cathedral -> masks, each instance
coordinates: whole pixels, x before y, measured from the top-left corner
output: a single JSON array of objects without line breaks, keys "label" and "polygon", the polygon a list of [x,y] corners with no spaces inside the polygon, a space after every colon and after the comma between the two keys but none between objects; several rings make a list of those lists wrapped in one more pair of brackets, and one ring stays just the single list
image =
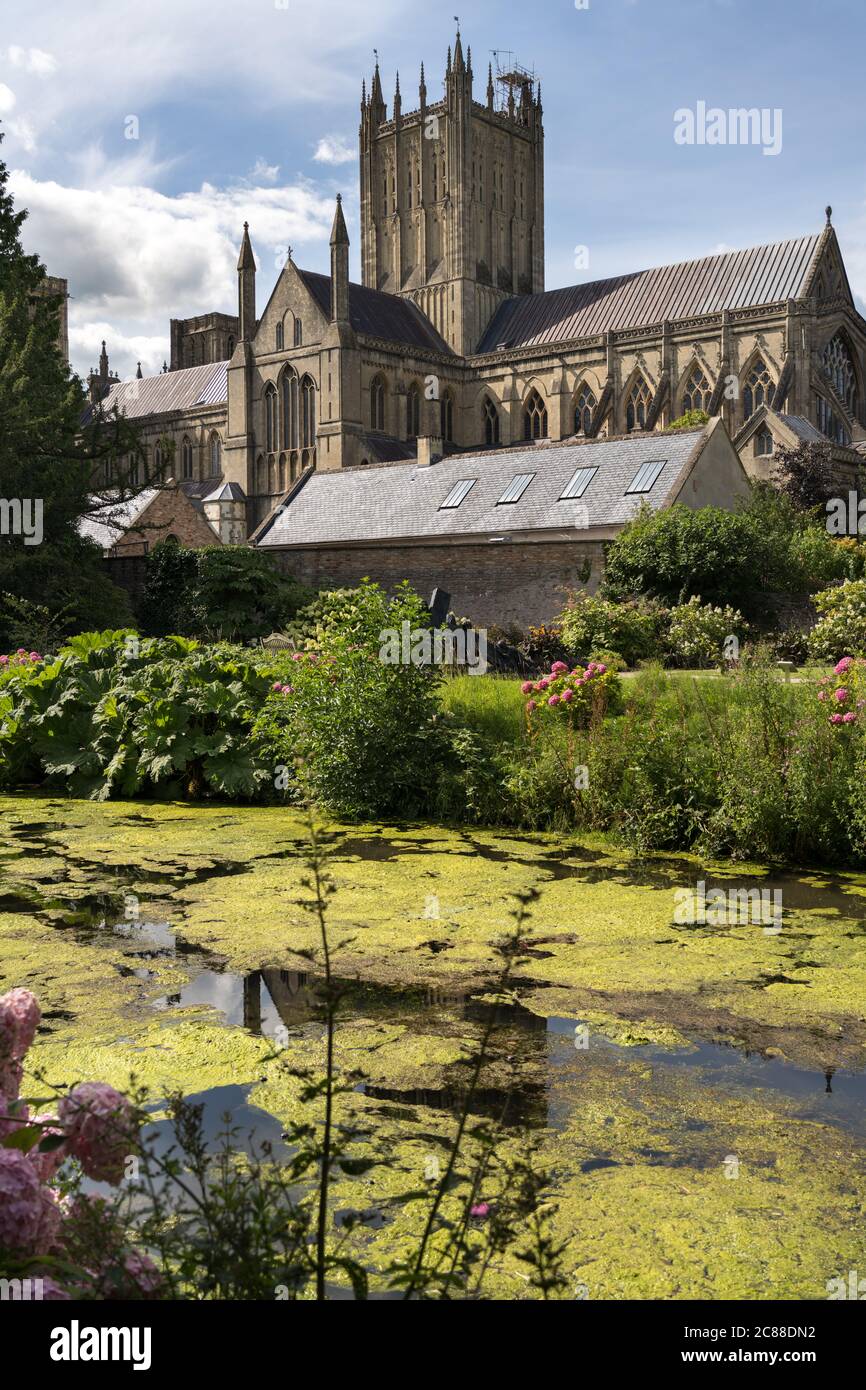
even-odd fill
[{"label": "cathedral", "polygon": [[[489,70],[477,89],[471,55],[458,36],[446,60],[443,99],[429,101],[423,64],[414,109],[404,110],[399,77],[389,113],[378,68],[362,90],[360,120],[361,282],[349,280],[349,236],[338,196],[330,242],[330,276],[303,270],[289,257],[266,304],[257,303],[255,258],[246,224],[239,249],[237,316],[211,312],[171,323],[170,363],[160,376],[120,382],[110,376],[106,355],[90,380],[92,410],[122,410],[141,425],[148,475],[161,469],[206,515],[220,540],[277,546],[289,527],[296,547],[329,546],[329,519],[341,496],[352,499],[342,547],[365,543],[364,563],[389,546],[419,544],[416,527],[398,534],[386,510],[400,471],[447,467],[469,479],[511,454],[526,477],[535,458],[547,467],[615,455],[599,446],[621,441],[620,458],[631,458],[640,440],[657,440],[686,411],[704,411],[726,439],[727,456],[695,492],[693,503],[734,504],[744,476],[769,476],[774,448],[807,439],[829,439],[839,468],[853,476],[866,449],[866,323],[855,308],[829,210],[820,231],[785,241],[549,291],[544,286],[544,131],[540,81],[517,65]],[[450,507],[435,507],[424,539],[445,549],[458,543]],[[486,540],[502,530],[534,533],[531,508],[520,528],[492,511]],[[615,509],[596,518],[598,535],[628,518]],[[355,574],[330,556],[318,573]],[[309,508],[322,495],[321,526]],[[671,503],[666,485],[650,505]],[[369,511],[383,518],[370,532]]]}]

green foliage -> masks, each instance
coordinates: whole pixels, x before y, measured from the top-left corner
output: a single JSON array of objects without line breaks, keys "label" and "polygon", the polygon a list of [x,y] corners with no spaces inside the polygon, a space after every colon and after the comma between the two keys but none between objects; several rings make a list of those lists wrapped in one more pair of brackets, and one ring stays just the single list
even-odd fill
[{"label": "green foliage", "polygon": [[245,799],[262,793],[273,784],[273,770],[263,746],[251,738],[252,727],[277,671],[249,661],[241,649],[231,657],[180,637],[139,640],[134,632],[88,633],[71,639],[52,662],[10,674],[0,692],[0,764],[6,785],[36,780],[59,786],[71,794],[101,799],[159,792],[197,797],[210,793]]},{"label": "green foliage", "polygon": [[[95,495],[95,474],[108,463],[118,475],[120,459],[141,454],[137,431],[122,418],[81,420],[86,401],[81,384],[70,372],[57,347],[60,298],[46,293],[45,271],[37,257],[23,254],[19,233],[27,212],[16,211],[8,187],[7,166],[0,160],[0,452],[0,498],[39,501],[42,506],[42,541],[26,545],[24,536],[0,536],[0,591],[41,605],[53,617],[65,609],[64,631],[73,631],[80,624],[123,622],[128,614],[125,595],[103,576],[101,550],[77,535],[79,519],[97,510],[103,499]],[[0,614],[0,647],[14,638],[17,617]]]},{"label": "green foliage", "polygon": [[680,430],[689,430],[702,427],[709,422],[710,417],[707,412],[699,409],[691,409],[670,423],[667,429],[671,431]]},{"label": "green foliage", "polygon": [[700,598],[694,596],[686,603],[671,609],[667,636],[668,650],[674,664],[685,667],[698,668],[719,665],[725,657],[724,644],[732,636],[742,641],[748,627],[739,611],[729,606],[702,604]]},{"label": "green foliage", "polygon": [[814,596],[815,605],[821,617],[809,635],[808,643],[810,653],[815,659],[835,662],[847,655],[866,656],[866,579],[847,581]]},{"label": "green foliage", "polygon": [[595,650],[609,650],[621,654],[629,666],[658,653],[664,622],[664,612],[656,605],[639,602],[616,602],[598,595],[577,594],[558,619],[562,634],[562,639],[571,660],[587,660]]},{"label": "green foliage", "polygon": [[218,638],[233,641],[250,641],[285,627],[311,597],[312,591],[279,572],[268,555],[249,548],[218,546],[190,549],[167,540],[158,543],[150,554],[141,613],[153,635],[173,633],[202,638]]},{"label": "green foliage", "polygon": [[350,595],[327,595],[318,624],[320,652],[293,663],[290,693],[272,692],[256,730],[269,740],[276,762],[288,765],[302,757],[302,782],[314,802],[338,815],[351,818],[391,815],[410,816],[423,810],[432,795],[446,748],[437,699],[439,672],[434,666],[393,663],[381,657],[385,632],[400,632],[404,621],[412,632],[430,626],[428,609],[407,583],[399,585],[392,599],[377,585],[366,580]]},{"label": "green foliage", "polygon": [[645,505],[608,548],[603,591],[606,596],[620,600],[643,594],[673,606],[697,595],[710,604],[732,604],[751,620],[767,620],[767,593],[804,595],[849,572],[854,552],[830,538],[823,523],[806,514],[771,486],[758,484],[738,513],[710,507],[693,510],[679,503],[655,512]]}]

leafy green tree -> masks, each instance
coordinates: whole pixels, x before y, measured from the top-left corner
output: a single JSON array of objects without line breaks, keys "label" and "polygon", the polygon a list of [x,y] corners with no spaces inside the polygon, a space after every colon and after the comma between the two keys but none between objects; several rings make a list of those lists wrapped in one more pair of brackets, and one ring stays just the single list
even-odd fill
[{"label": "leafy green tree", "polygon": [[149,555],[142,614],[149,631],[155,635],[177,634],[194,637],[240,641],[251,640],[284,628],[313,596],[313,592],[280,572],[267,554],[240,547],[214,546],[193,550],[168,539],[157,544]]},{"label": "leafy green tree", "polygon": [[[0,160],[0,498],[17,506],[27,502],[28,534],[17,534],[11,509],[4,506],[4,534],[0,534],[0,592],[41,604],[54,614],[63,608],[67,632],[88,624],[127,620],[126,596],[104,576],[100,549],[78,534],[81,518],[98,513],[108,500],[121,501],[140,489],[130,486],[128,460],[142,460],[137,433],[120,414],[109,417],[97,409],[87,409],[82,383],[70,370],[57,346],[60,299],[46,292],[44,268],[37,256],[24,254],[19,235],[27,211],[15,209],[5,163]],[[15,613],[0,602],[0,646],[7,638]],[[116,479],[110,491],[99,484],[107,475]]]}]

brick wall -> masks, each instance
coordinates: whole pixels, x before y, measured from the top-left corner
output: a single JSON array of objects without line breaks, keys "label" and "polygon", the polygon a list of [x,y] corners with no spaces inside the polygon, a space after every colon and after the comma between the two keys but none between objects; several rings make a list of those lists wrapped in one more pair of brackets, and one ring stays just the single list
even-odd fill
[{"label": "brick wall", "polygon": [[[323,547],[301,550],[281,550],[273,552],[281,569],[309,585],[329,580],[351,587],[367,576],[389,589],[405,578],[426,599],[437,586],[451,593],[451,607],[459,617],[469,617],[476,626],[516,625],[522,629],[550,621],[563,607],[567,588],[596,591],[603,564],[602,542],[574,542],[382,547]],[[592,570],[587,584],[582,580],[582,567],[589,559]]]},{"label": "brick wall", "polygon": [[122,535],[113,549],[117,556],[126,551],[132,554],[140,554],[144,548],[150,549],[171,534],[183,545],[196,548],[220,544],[220,539],[205,517],[182,491],[171,486],[160,490],[132,527]]}]

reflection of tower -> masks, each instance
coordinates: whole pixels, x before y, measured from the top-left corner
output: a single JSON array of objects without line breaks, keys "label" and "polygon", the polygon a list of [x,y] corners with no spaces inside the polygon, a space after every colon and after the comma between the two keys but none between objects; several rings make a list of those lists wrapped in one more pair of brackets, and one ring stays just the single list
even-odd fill
[{"label": "reflection of tower", "polygon": [[391,121],[387,118],[378,61],[369,97],[362,89],[360,137],[362,250],[363,284],[412,298],[459,354],[472,352],[497,306],[506,296],[544,291],[543,129],[540,90],[533,74],[511,62],[489,67],[486,104],[474,101],[471,48],[465,58],[459,32],[453,54],[449,48],[442,99],[430,103],[422,64],[418,110],[404,113],[398,77]]}]

